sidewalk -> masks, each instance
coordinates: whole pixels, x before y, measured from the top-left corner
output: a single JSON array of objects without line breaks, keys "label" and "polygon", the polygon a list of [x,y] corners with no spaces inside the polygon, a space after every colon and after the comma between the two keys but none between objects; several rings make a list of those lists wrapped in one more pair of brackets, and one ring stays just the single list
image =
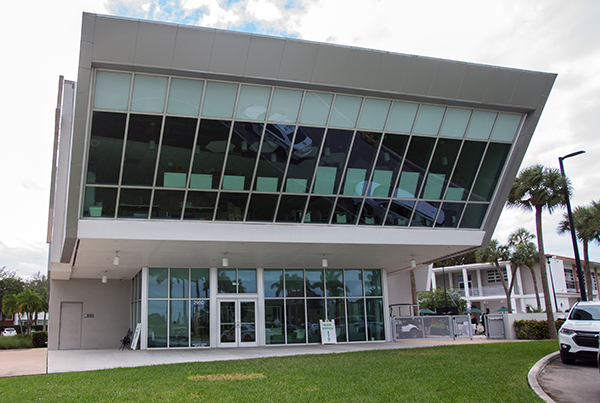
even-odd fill
[{"label": "sidewalk", "polygon": [[47,348],[37,348],[35,349],[18,349],[0,350],[0,377],[46,374],[47,372]]}]

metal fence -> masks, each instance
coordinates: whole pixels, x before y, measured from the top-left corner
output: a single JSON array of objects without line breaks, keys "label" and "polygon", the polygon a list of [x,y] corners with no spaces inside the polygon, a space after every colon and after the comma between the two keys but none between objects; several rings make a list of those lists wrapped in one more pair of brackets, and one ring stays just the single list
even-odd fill
[{"label": "metal fence", "polygon": [[456,316],[419,316],[391,317],[391,321],[392,337],[393,341],[415,338],[451,338],[455,339],[460,338],[473,338],[473,330],[468,315],[458,315]]}]

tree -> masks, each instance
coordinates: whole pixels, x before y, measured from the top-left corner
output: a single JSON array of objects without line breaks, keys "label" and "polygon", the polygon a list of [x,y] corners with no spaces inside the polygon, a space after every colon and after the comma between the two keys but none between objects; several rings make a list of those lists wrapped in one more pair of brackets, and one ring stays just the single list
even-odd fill
[{"label": "tree", "polygon": [[24,282],[20,278],[8,277],[0,279],[0,323],[2,323],[3,317],[3,299],[5,295],[12,294],[16,295],[24,290]]},{"label": "tree", "polygon": [[467,302],[464,298],[461,297],[459,290],[441,287],[440,288],[436,288],[429,291],[420,292],[418,295],[419,305],[421,309],[426,308],[435,311],[437,307],[446,305],[446,301],[451,306],[458,306],[459,312],[463,313],[466,312]]},{"label": "tree", "polygon": [[42,274],[39,270],[37,273],[29,277],[26,281],[26,289],[32,289],[36,291],[40,294],[43,294],[43,289],[48,287],[48,281],[47,276]]},{"label": "tree", "polygon": [[48,290],[45,286],[42,291],[41,297],[42,299],[42,310],[44,314],[43,321],[43,331],[46,331],[47,329],[46,317],[49,309],[48,292]]},{"label": "tree", "polygon": [[538,289],[538,285],[534,268],[539,261],[539,255],[535,244],[530,241],[536,237],[524,228],[519,228],[510,235],[508,240],[508,244],[513,250],[511,256],[511,263],[516,267],[521,267],[524,265],[529,268],[532,279],[537,306],[537,312],[542,310],[540,298]]},{"label": "tree", "polygon": [[536,233],[538,244],[538,251],[541,276],[550,339],[557,339],[557,333],[555,325],[547,273],[545,266],[545,255],[543,243],[542,218],[542,212],[545,208],[551,214],[557,207],[565,205],[565,192],[570,192],[568,180],[562,176],[558,169],[545,167],[541,165],[533,165],[521,171],[515,180],[510,190],[507,202],[507,207],[517,207],[527,211],[535,210]]},{"label": "tree", "polygon": [[27,315],[28,324],[29,330],[33,324],[34,325],[37,319],[37,313],[43,311],[43,306],[42,297],[33,290],[29,289],[24,291],[17,295],[17,301],[20,313],[23,313]]},{"label": "tree", "polygon": [[[594,202],[589,207],[576,207],[573,213],[573,219],[576,235],[583,245],[584,263],[584,274],[588,299],[593,299],[593,291],[590,267],[589,252],[589,243],[593,241],[600,243],[600,203]],[[557,230],[559,234],[570,233],[570,225],[568,215],[566,212],[559,224]]]},{"label": "tree", "polygon": [[505,278],[505,270],[500,270],[500,261],[505,261],[509,260],[510,254],[507,245],[500,245],[498,241],[494,239],[492,239],[487,247],[479,250],[476,253],[477,261],[483,263],[493,263],[496,271],[499,277],[507,299],[507,304],[508,312],[512,314],[512,304],[511,295],[515,280],[516,269],[512,271],[510,282],[508,284]]},{"label": "tree", "polygon": [[445,267],[452,266],[456,266],[476,263],[477,260],[475,255],[476,251],[472,251],[467,253],[439,261],[434,263],[433,267],[435,268],[444,266]]},{"label": "tree", "polygon": [[[2,300],[2,310],[5,315],[10,316],[15,315],[20,312],[19,307],[19,302],[17,296],[14,294],[5,294]],[[19,321],[20,330],[23,334],[21,321]]]}]

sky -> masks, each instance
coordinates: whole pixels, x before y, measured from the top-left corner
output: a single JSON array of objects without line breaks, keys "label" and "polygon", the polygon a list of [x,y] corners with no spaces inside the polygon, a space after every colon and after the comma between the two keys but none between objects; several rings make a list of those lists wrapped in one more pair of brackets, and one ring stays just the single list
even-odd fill
[{"label": "sky", "polygon": [[[564,161],[565,170],[573,185],[572,206],[585,206],[600,199],[600,144],[597,124],[600,107],[600,2],[596,0],[504,0],[500,1],[430,0],[409,1],[397,0],[32,0],[3,4],[5,20],[0,26],[0,44],[5,56],[0,67],[4,91],[0,101],[3,120],[0,139],[0,264],[24,277],[47,272],[48,248],[46,244],[55,110],[59,75],[76,82],[82,16],[84,12],[235,30],[475,63],[554,73],[558,76],[521,167],[537,164],[558,168],[558,157],[580,150],[587,153]],[[550,254],[574,257],[569,235],[558,235],[556,229],[566,210],[558,209],[551,215],[545,212],[543,218],[545,251]],[[505,208],[493,236],[503,244],[514,230],[522,226],[535,234],[534,213]],[[600,245],[590,245],[590,260],[600,262]]]}]

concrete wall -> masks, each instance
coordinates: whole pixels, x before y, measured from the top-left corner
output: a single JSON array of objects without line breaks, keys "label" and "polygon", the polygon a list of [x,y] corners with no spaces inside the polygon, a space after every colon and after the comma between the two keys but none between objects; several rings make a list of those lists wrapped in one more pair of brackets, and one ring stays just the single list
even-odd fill
[{"label": "concrete wall", "polygon": [[[389,305],[404,303],[405,304],[412,304],[411,292],[410,271],[405,271],[403,272],[398,272],[387,275],[388,301]],[[412,315],[412,311],[409,311],[408,308],[402,308],[402,315]],[[397,310],[395,310],[393,314],[397,314]]]},{"label": "concrete wall", "polygon": [[[547,320],[546,313],[524,313],[520,314],[504,314],[505,322],[505,329],[506,339],[516,340],[517,336],[514,327],[514,321],[519,320],[535,320],[540,321]],[[555,313],[555,319],[558,319],[559,315],[558,317]]]},{"label": "concrete wall", "polygon": [[61,302],[81,302],[83,306],[83,314],[94,314],[93,318],[81,318],[81,349],[116,349],[120,344],[119,340],[123,338],[130,326],[131,281],[127,280],[120,281],[116,280],[109,280],[107,284],[102,284],[100,280],[87,280],[73,279],[68,281],[58,280],[50,280],[51,293],[50,302],[48,348],[52,350],[58,349],[59,345]]}]

